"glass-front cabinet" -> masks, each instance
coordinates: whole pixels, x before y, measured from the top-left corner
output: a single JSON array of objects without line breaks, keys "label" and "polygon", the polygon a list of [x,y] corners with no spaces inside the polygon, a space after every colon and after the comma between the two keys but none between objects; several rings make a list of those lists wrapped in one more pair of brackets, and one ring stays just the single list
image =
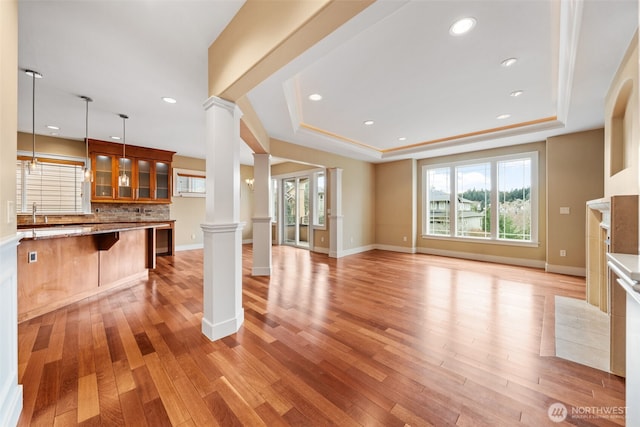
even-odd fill
[{"label": "glass-front cabinet", "polygon": [[155,167],[156,189],[155,199],[160,200],[169,200],[171,192],[170,191],[170,165],[166,163],[162,162],[156,162]]},{"label": "glass-front cabinet", "polygon": [[140,200],[151,200],[153,195],[151,190],[152,186],[152,173],[151,168],[152,162],[148,160],[137,159],[137,198]]},{"label": "glass-front cabinet", "polygon": [[93,180],[93,188],[92,199],[114,199],[114,190],[113,157],[109,155],[95,155],[92,160],[95,176]]},{"label": "glass-front cabinet", "polygon": [[155,203],[169,203],[171,196],[171,163],[174,152],[126,145],[126,158],[122,157],[122,145],[103,141],[89,140],[89,148],[94,176],[92,188],[92,201],[105,201]]}]

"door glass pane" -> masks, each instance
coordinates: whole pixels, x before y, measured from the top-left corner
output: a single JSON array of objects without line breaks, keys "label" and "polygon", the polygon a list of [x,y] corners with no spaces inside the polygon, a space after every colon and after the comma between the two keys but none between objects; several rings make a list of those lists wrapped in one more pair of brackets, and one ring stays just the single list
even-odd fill
[{"label": "door glass pane", "polygon": [[297,203],[298,205],[298,244],[304,245],[308,245],[309,241],[309,199],[310,181],[308,177],[300,178],[298,182],[298,199]]},{"label": "door glass pane", "polygon": [[297,210],[296,179],[284,179],[283,184],[284,212],[284,243],[296,244],[296,222]]},{"label": "door glass pane", "polygon": [[491,167],[490,163],[483,163],[479,164],[456,167],[457,185],[456,212],[457,218],[456,236],[464,237],[475,237],[486,238],[490,237],[490,227],[489,214],[491,187]]}]

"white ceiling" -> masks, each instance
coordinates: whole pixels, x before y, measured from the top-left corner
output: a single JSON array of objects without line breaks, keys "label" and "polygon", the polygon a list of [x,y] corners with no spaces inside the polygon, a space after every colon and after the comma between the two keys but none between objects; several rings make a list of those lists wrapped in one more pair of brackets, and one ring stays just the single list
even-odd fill
[{"label": "white ceiling", "polygon": [[[407,1],[379,0],[247,94],[266,129],[272,137],[365,160],[377,162],[401,158],[430,156],[541,140],[552,135],[602,127],[604,95],[638,24],[637,0],[593,0],[564,2],[536,0]],[[90,137],[105,140],[122,133],[122,122],[117,113],[128,114],[126,143],[173,150],[185,156],[204,157],[204,112],[202,106],[207,94],[207,48],[241,7],[243,1],[23,1],[19,3],[19,67],[39,70],[45,77],[36,82],[36,134],[49,134],[46,124],[60,125],[59,136],[77,139],[84,138],[84,103],[77,95],[90,95]],[[19,130],[31,133],[31,78],[21,73],[19,79]],[[453,37],[448,31],[450,25],[461,16],[474,16],[478,23],[468,35]],[[520,60],[511,68],[500,67],[501,60],[514,56]],[[242,163],[252,163],[251,155],[243,143]],[[161,101],[161,96],[173,96],[179,102],[172,106]],[[310,93],[321,93],[323,101],[313,102],[306,98]],[[517,99],[508,95],[515,90],[525,90]],[[497,120],[497,114],[511,113],[510,119]],[[363,120],[375,120],[374,126],[363,126]]]}]

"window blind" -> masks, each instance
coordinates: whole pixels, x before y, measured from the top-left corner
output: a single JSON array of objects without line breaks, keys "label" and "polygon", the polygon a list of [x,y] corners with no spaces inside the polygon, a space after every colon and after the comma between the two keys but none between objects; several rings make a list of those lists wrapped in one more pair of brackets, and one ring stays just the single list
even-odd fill
[{"label": "window blind", "polygon": [[45,214],[77,214],[83,212],[82,196],[83,178],[83,165],[78,162],[60,162],[53,160],[40,159],[39,168],[39,173],[28,174],[28,161],[18,159],[16,173],[17,192],[16,196],[17,213],[32,213],[34,201],[37,206],[37,212]]}]

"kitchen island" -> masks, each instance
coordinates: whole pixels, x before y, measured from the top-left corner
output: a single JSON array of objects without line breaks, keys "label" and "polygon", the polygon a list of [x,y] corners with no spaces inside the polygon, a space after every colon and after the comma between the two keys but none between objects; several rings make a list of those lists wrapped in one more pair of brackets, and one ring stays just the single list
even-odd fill
[{"label": "kitchen island", "polygon": [[155,267],[155,229],[174,225],[169,222],[131,223],[106,223],[69,225],[23,229],[18,230],[19,245],[17,250],[18,258],[18,321],[22,322],[93,295],[148,277],[148,269]]}]

